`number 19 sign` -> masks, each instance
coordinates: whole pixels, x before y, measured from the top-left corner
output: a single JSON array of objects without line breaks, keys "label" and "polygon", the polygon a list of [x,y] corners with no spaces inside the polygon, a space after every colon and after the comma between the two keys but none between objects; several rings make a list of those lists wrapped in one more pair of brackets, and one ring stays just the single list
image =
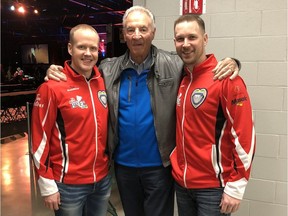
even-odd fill
[{"label": "number 19 sign", "polygon": [[180,15],[187,14],[185,13],[201,14],[206,13],[206,0],[180,0]]}]

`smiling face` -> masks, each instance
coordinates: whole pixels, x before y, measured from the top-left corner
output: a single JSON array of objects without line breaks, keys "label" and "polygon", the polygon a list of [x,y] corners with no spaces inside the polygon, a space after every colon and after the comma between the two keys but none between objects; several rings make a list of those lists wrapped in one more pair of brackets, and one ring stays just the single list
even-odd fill
[{"label": "smiling face", "polygon": [[186,66],[192,71],[195,65],[196,65],[202,62],[206,59],[205,46],[206,46],[208,41],[208,37],[204,30],[200,28],[200,27],[196,21],[182,21],[184,22],[180,22],[175,25],[174,34],[174,42],[176,49],[177,54],[180,56]]},{"label": "smiling face", "polygon": [[96,31],[93,30],[88,28],[79,28],[73,32],[73,36],[71,38],[69,43],[68,44],[68,51],[71,56],[71,66],[74,70],[88,78],[92,75],[91,74],[93,68],[96,64],[98,59],[98,53],[99,37]]},{"label": "smiling face", "polygon": [[156,29],[153,26],[151,18],[145,12],[141,11],[131,11],[133,12],[129,13],[125,21],[124,22],[123,34],[128,48],[129,48],[132,60],[139,64],[143,62],[145,60],[149,53],[155,34]]}]

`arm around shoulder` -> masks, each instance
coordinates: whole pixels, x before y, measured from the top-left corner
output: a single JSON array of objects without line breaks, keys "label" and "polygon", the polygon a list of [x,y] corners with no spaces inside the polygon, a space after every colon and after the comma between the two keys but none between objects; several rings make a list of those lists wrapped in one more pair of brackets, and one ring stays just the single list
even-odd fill
[{"label": "arm around shoulder", "polygon": [[56,65],[52,64],[47,70],[46,75],[44,79],[46,81],[48,81],[50,79],[57,81],[66,81],[67,79],[67,78],[64,72],[63,72],[64,70],[62,66],[58,65]]}]

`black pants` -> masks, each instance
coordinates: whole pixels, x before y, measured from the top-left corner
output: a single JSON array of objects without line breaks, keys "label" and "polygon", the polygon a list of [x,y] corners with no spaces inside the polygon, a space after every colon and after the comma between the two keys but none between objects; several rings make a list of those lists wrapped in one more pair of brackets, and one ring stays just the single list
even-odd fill
[{"label": "black pants", "polygon": [[166,168],[162,167],[136,168],[126,167],[121,165],[115,164],[115,174],[121,199],[124,211],[126,216],[173,216],[174,212],[174,181],[172,177],[171,170],[171,166]]}]

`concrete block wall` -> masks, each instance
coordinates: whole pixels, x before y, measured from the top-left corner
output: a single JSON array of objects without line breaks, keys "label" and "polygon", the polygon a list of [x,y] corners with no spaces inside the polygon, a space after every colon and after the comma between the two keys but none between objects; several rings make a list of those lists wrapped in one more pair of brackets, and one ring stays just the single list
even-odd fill
[{"label": "concrete block wall", "polygon": [[[240,208],[234,216],[286,216],[288,207],[287,201],[287,105],[287,0],[207,0],[207,13],[202,16],[206,23],[206,28],[209,38],[207,53],[214,53],[219,60],[227,56],[235,57],[240,60],[242,64],[241,74],[247,85],[251,97],[257,137],[257,146],[250,181]],[[133,5],[142,5],[150,9],[155,14],[157,29],[154,44],[160,48],[167,50],[174,50],[173,35],[173,27],[174,21],[179,15],[179,0],[134,0]]]}]

